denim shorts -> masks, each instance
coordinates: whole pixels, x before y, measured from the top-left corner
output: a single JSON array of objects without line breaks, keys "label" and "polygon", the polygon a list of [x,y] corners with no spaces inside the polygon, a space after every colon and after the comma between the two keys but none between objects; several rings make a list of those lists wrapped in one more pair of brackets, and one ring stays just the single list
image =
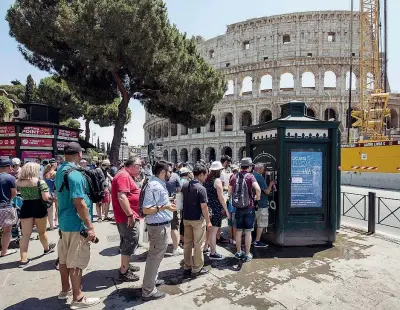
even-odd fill
[{"label": "denim shorts", "polygon": [[236,218],[235,213],[231,213],[231,219],[228,219],[228,225],[234,228],[236,228]]},{"label": "denim shorts", "polygon": [[255,219],[255,210],[253,209],[241,209],[237,208],[236,211],[235,215],[236,221],[236,227],[238,231],[242,230],[246,232],[250,232],[253,231],[254,227]]}]

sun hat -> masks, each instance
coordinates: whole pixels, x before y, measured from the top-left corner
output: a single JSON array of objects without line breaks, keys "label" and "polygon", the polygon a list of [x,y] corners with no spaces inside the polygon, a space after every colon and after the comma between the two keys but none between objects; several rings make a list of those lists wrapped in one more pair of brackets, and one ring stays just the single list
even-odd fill
[{"label": "sun hat", "polygon": [[180,173],[181,175],[186,174],[191,172],[188,168],[184,167],[180,169]]},{"label": "sun hat", "polygon": [[107,159],[106,159],[102,161],[101,165],[104,166],[110,166],[111,164],[109,160]]},{"label": "sun hat", "polygon": [[215,161],[211,164],[210,169],[212,171],[216,171],[224,169],[224,168],[221,163],[220,161]]},{"label": "sun hat", "polygon": [[240,166],[243,167],[248,167],[253,166],[253,162],[251,158],[243,158],[241,161],[241,162]]}]

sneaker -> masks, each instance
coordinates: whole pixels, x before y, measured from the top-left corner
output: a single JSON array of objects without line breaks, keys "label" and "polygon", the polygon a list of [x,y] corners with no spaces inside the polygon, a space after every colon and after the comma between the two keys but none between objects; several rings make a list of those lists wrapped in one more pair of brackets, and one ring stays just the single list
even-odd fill
[{"label": "sneaker", "polygon": [[119,276],[117,280],[121,282],[134,282],[139,281],[140,277],[128,269],[128,271],[126,273],[122,274],[120,270],[119,272]]},{"label": "sneaker", "polygon": [[165,292],[157,291],[156,293],[152,295],[147,297],[143,296],[142,295],[142,300],[145,301],[149,301],[161,299],[165,297],[166,297],[166,293]]},{"label": "sneaker", "polygon": [[98,218],[97,222],[100,223],[104,220],[102,218]]},{"label": "sneaker", "polygon": [[157,279],[155,283],[155,285],[156,287],[161,286],[165,284],[165,281],[161,279]]},{"label": "sneaker", "polygon": [[239,252],[238,251],[235,255],[235,258],[239,259],[239,260],[244,258],[245,255],[243,251]]},{"label": "sneaker", "polygon": [[222,260],[226,258],[222,255],[215,252],[214,254],[210,254],[209,257],[211,260]]},{"label": "sneaker", "polygon": [[19,268],[24,268],[30,264],[31,263],[31,259],[29,259],[25,262],[21,262],[20,260],[19,264]]},{"label": "sneaker", "polygon": [[140,271],[140,267],[139,266],[135,266],[131,264],[129,264],[128,270],[132,271],[133,272],[138,272]]},{"label": "sneaker", "polygon": [[51,243],[49,244],[49,248],[46,252],[46,250],[44,250],[44,255],[50,254],[51,253],[55,251],[56,244],[55,243]]},{"label": "sneaker", "polygon": [[209,273],[209,270],[205,269],[206,268],[202,268],[201,270],[195,273],[192,272],[191,275],[193,278],[197,278],[198,277]]},{"label": "sneaker", "polygon": [[253,256],[250,252],[249,254],[244,256],[244,261],[246,262],[250,262],[253,258]]},{"label": "sneaker", "polygon": [[101,302],[100,298],[91,298],[83,297],[81,301],[73,301],[70,306],[70,309],[75,310],[75,309],[79,309],[88,308],[96,305],[100,303]]},{"label": "sneaker", "polygon": [[69,292],[65,292],[61,291],[58,296],[58,298],[57,296],[58,300],[66,300],[73,295],[72,290],[67,291]]},{"label": "sneaker", "polygon": [[260,241],[255,241],[253,244],[254,247],[259,248],[264,248],[268,247],[268,244],[266,244]]},{"label": "sneaker", "polygon": [[178,245],[178,248],[173,250],[172,255],[175,256],[179,256],[184,254],[184,250],[180,247]]},{"label": "sneaker", "polygon": [[205,249],[203,250],[203,254],[209,254],[210,252],[210,248]]}]

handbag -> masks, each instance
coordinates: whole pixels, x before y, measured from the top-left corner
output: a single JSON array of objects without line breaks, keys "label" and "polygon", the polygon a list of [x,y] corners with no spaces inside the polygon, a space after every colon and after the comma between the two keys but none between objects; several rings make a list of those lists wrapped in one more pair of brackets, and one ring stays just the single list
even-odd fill
[{"label": "handbag", "polygon": [[12,207],[7,207],[9,208],[0,208],[0,227],[5,227],[12,226],[16,224],[18,219],[16,209]]},{"label": "handbag", "polygon": [[53,200],[50,195],[50,199],[48,200],[44,200],[42,196],[42,192],[40,188],[40,180],[38,180],[37,186],[39,194],[40,199],[42,202],[42,203],[45,207],[47,209],[51,208],[53,204]]}]

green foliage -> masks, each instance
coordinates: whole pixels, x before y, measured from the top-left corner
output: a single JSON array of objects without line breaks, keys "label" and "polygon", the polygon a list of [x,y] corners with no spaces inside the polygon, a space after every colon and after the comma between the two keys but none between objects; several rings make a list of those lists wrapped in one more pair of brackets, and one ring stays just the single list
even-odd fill
[{"label": "green foliage", "polygon": [[16,80],[11,81],[11,84],[15,86],[18,85],[22,85],[22,84],[18,79],[14,79]]},{"label": "green foliage", "polygon": [[60,123],[61,125],[75,129],[80,129],[80,122],[78,120],[70,118],[71,119],[67,119],[67,120]]},{"label": "green foliage", "polygon": [[34,102],[35,94],[35,90],[36,88],[35,83],[31,75],[30,74],[27,78],[27,82],[25,88],[25,103],[30,103]]},{"label": "green foliage", "polygon": [[0,119],[3,120],[4,120],[5,116],[9,115],[13,110],[13,106],[12,102],[8,98],[4,96],[0,96]]},{"label": "green foliage", "polygon": [[20,84],[16,85],[0,85],[0,89],[2,89],[6,91],[8,95],[6,96],[10,99],[14,100],[16,104],[21,104],[24,102],[25,96],[25,86],[24,86]]},{"label": "green foliage", "polygon": [[[87,118],[92,119],[94,123],[99,125],[101,127],[106,127],[114,125],[118,117],[118,107],[120,102],[120,98],[116,98],[111,104],[105,105],[88,105],[84,115],[86,119]],[[131,120],[131,111],[129,107],[127,110],[127,115],[125,124],[128,124]]]}]

